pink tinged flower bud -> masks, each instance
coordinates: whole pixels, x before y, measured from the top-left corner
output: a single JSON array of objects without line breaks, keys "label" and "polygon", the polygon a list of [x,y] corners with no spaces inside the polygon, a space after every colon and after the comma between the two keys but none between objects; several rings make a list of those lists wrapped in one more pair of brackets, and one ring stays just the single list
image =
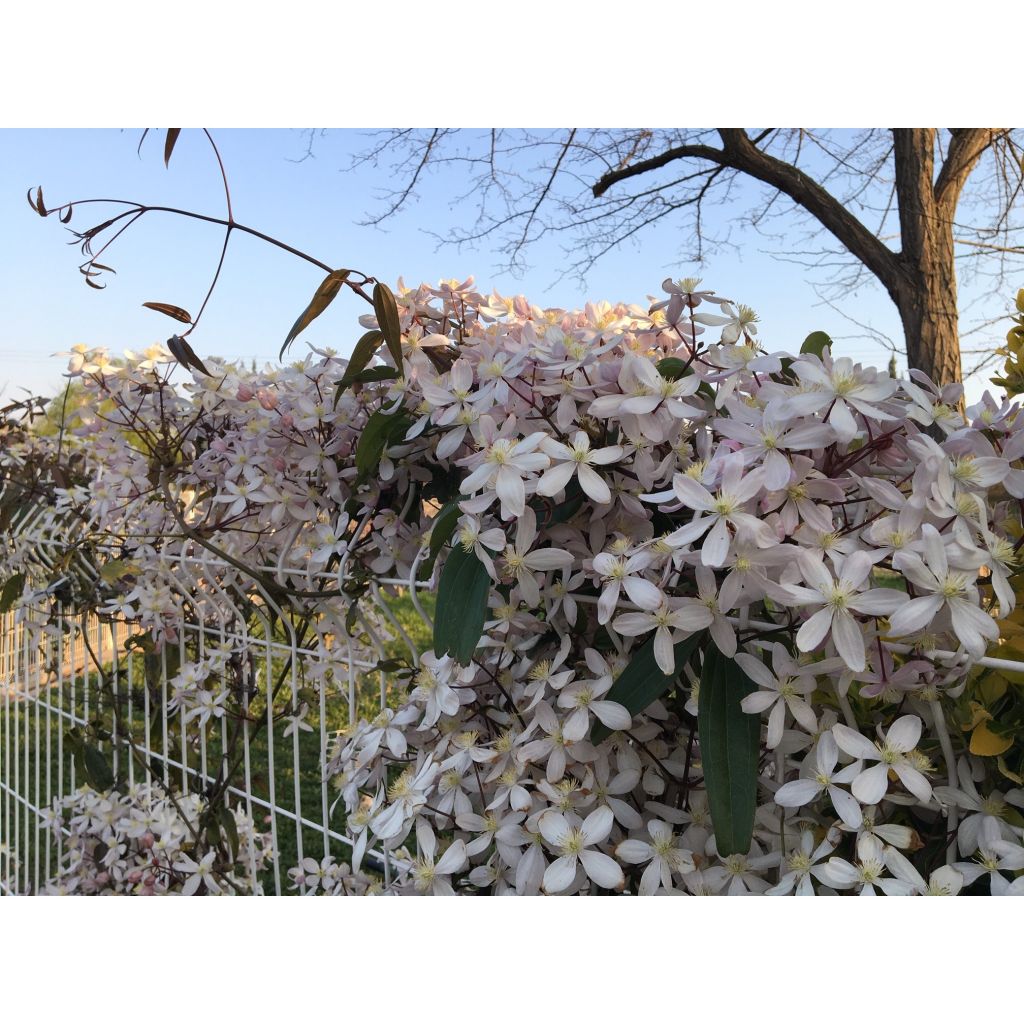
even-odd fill
[{"label": "pink tinged flower bud", "polygon": [[255,393],[248,385],[240,384],[236,393],[236,398],[240,401],[245,402],[249,401],[253,398]]},{"label": "pink tinged flower bud", "polygon": [[141,871],[137,870],[128,874],[126,879],[129,884],[138,884],[141,880],[143,876]]},{"label": "pink tinged flower bud", "polygon": [[221,438],[215,438],[210,445],[211,450],[221,453],[226,453],[229,449],[227,443]]},{"label": "pink tinged flower bud", "polygon": [[278,457],[273,461],[273,465],[276,471],[283,474],[287,468],[287,464],[285,458]]},{"label": "pink tinged flower bud", "polygon": [[281,415],[281,423],[283,427],[288,428],[292,427],[294,422],[291,413],[285,413]]},{"label": "pink tinged flower bud", "polygon": [[256,393],[256,397],[261,407],[267,411],[271,411],[277,407],[278,400],[276,395],[264,388],[260,388]]},{"label": "pink tinged flower bud", "polygon": [[155,837],[151,832],[145,832],[139,839],[139,845],[144,849],[150,849],[154,845]]},{"label": "pink tinged flower bud", "polygon": [[151,875],[145,875],[142,879],[142,883],[144,887],[151,889],[155,883],[155,878]]},{"label": "pink tinged flower bud", "polygon": [[106,872],[101,872],[95,877],[95,882],[98,887],[104,886],[108,883],[109,879],[109,874]]}]

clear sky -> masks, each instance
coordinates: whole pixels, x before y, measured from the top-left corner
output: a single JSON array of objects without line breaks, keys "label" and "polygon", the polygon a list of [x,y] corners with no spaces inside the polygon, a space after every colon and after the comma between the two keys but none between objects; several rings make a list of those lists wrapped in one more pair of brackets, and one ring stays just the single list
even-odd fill
[{"label": "clear sky", "polygon": [[[367,148],[367,136],[357,131],[333,130],[316,142],[315,158],[301,161],[306,139],[296,130],[216,130],[231,185],[236,218],[336,266],[357,268],[392,283],[401,275],[408,284],[474,275],[481,290],[526,294],[537,304],[574,308],[590,298],[644,302],[666,276],[701,276],[708,288],[754,307],[761,316],[760,336],[768,348],[796,348],[809,331],[824,329],[837,340],[836,352],[885,366],[889,353],[819,301],[808,281],[809,270],[769,255],[775,246],[750,229],[733,234],[738,248],[712,256],[702,268],[679,262],[682,227],[665,223],[607,257],[589,273],[585,288],[569,277],[554,285],[566,260],[558,242],[546,242],[528,251],[529,270],[519,278],[495,271],[501,256],[487,246],[474,251],[440,247],[431,236],[470,223],[472,204],[451,202],[466,186],[454,171],[444,170],[425,179],[418,201],[383,229],[356,224],[376,209],[382,173],[368,166],[348,172],[351,155]],[[173,321],[141,307],[143,301],[163,301],[197,312],[215,266],[221,242],[220,228],[157,213],[150,214],[126,233],[101,261],[117,269],[102,293],[86,287],[76,268],[83,258],[55,217],[42,221],[25,202],[26,189],[42,184],[47,205],[94,197],[123,198],[223,216],[223,196],[213,155],[199,132],[183,131],[168,171],[162,163],[163,132],[151,134],[138,158],[139,130],[48,130],[0,131],[0,234],[5,244],[0,294],[4,316],[0,330],[0,396],[9,400],[22,392],[57,393],[66,361],[52,355],[79,343],[108,346],[114,353],[163,341],[176,329]],[[263,362],[275,360],[285,334],[323,276],[316,268],[250,237],[235,235],[217,292],[191,340],[199,353]],[[347,293],[299,339],[347,353],[362,330],[354,320],[366,308]],[[899,343],[902,336],[897,312],[880,288],[870,285],[841,303],[845,312]],[[85,228],[108,216],[103,207],[76,209],[71,227]],[[1000,345],[1005,326],[991,330],[991,347]],[[974,400],[986,384],[972,381],[967,396]],[[716,207],[712,216],[728,219],[732,209]]]}]

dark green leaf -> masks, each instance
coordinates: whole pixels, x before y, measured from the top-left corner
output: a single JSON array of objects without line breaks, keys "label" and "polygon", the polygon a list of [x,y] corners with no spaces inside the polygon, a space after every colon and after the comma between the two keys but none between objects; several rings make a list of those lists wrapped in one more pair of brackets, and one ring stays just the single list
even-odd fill
[{"label": "dark green leaf", "polygon": [[211,847],[217,846],[220,842],[221,834],[220,825],[216,819],[212,819],[208,821],[206,828],[206,838]]},{"label": "dark green leaf", "polygon": [[237,860],[239,847],[239,839],[235,817],[229,807],[223,807],[220,812],[220,823],[222,830],[228,841],[231,851],[233,861]]},{"label": "dark green leaf", "polygon": [[21,597],[24,589],[25,577],[23,573],[17,573],[6,581],[0,593],[0,613],[5,613],[9,611],[17,599]]},{"label": "dark green leaf", "polygon": [[485,567],[472,551],[467,552],[458,544],[450,552],[445,562],[438,586],[434,630],[434,652],[437,657],[450,654],[462,665],[468,664],[482,635],[487,611],[487,600],[492,582]]},{"label": "dark green leaf", "polygon": [[401,344],[401,328],[397,305],[394,295],[385,283],[377,282],[374,287],[372,297],[376,317],[390,353],[401,375],[403,367]]},{"label": "dark green leaf", "polygon": [[347,268],[331,272],[321,283],[310,302],[294,323],[281,349],[280,357],[283,357],[285,352],[294,339],[315,319],[325,311],[336,297],[350,272]]},{"label": "dark green leaf", "polygon": [[443,506],[439,512],[431,519],[429,554],[420,567],[421,578],[428,578],[432,571],[437,557],[442,548],[446,544],[453,534],[461,513],[458,498]]},{"label": "dark green leaf", "polygon": [[355,384],[359,384],[374,383],[398,379],[400,375],[397,370],[389,366],[378,366],[365,369],[351,378],[350,383]]},{"label": "dark green leaf", "polygon": [[667,357],[662,359],[656,364],[656,368],[661,376],[670,380],[677,380],[691,372],[684,361],[676,357]]},{"label": "dark green leaf", "polygon": [[165,167],[169,167],[169,162],[175,146],[181,131],[181,128],[168,128],[167,133],[164,151]]},{"label": "dark green leaf", "polygon": [[[683,668],[704,638],[704,633],[700,632],[674,645],[676,671],[669,675],[664,674],[655,659],[653,638],[646,643],[636,653],[603,699],[616,702],[622,705],[633,715],[640,713],[662,696],[675,684]],[[610,729],[596,721],[591,731],[591,741],[596,744],[602,742],[610,733]]]},{"label": "dark green leaf", "polygon": [[95,747],[91,745],[85,745],[82,749],[82,761],[88,781],[93,788],[99,791],[105,791],[111,788],[114,782],[114,776],[103,754]]},{"label": "dark green leaf", "polygon": [[821,358],[825,348],[831,346],[832,340],[827,333],[820,331],[815,331],[808,335],[801,346],[800,351],[803,354],[813,354]]},{"label": "dark green leaf", "polygon": [[380,331],[372,330],[364,334],[355,345],[343,377],[337,383],[340,390],[345,390],[368,365],[385,338]]},{"label": "dark green leaf", "polygon": [[411,419],[403,407],[394,412],[375,411],[370,417],[360,436],[355,453],[355,462],[359,481],[365,480],[378,466],[384,450],[388,444],[407,431],[411,423]]},{"label": "dark green leaf", "polygon": [[698,730],[703,771],[718,852],[722,856],[748,853],[751,844],[756,806],[758,760],[760,751],[760,715],[745,713],[741,707],[742,698],[758,689],[733,659],[724,656],[712,642],[706,649],[699,693]]}]

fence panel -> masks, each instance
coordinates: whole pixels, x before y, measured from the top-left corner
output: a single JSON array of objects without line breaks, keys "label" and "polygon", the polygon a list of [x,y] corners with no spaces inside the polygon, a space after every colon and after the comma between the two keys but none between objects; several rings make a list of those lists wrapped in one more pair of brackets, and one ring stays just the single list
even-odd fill
[{"label": "fence panel", "polygon": [[[70,607],[43,625],[23,608],[0,616],[0,894],[39,894],[58,875],[70,831],[55,820],[54,808],[83,784],[81,765],[70,749],[68,731],[91,724],[107,731],[98,747],[113,771],[131,785],[162,783],[182,796],[205,797],[224,771],[238,776],[223,790],[224,803],[242,809],[267,836],[270,854],[258,880],[265,894],[305,893],[307,887],[301,873],[295,882],[288,874],[306,858],[347,860],[353,844],[344,831],[343,807],[333,809],[338,795],[324,775],[336,735],[361,712],[372,714],[387,702],[387,680],[371,661],[344,654],[345,637],[335,638],[331,682],[317,668],[325,648],[305,645],[286,615],[275,616],[248,595],[245,611],[224,612],[231,594],[218,584],[215,559],[177,556],[167,575],[192,601],[193,614],[182,613],[173,630],[179,639],[156,654],[141,649],[139,627],[119,616],[76,615]],[[246,696],[244,718],[209,717],[185,727],[187,710],[172,706],[175,674],[219,647],[230,649]],[[48,569],[68,543],[53,530],[34,529],[21,535]],[[384,580],[375,583],[369,596],[399,642],[416,656],[416,646],[378,586],[408,581]],[[387,882],[393,865],[371,850],[363,863]],[[195,613],[207,594],[210,606]]]}]

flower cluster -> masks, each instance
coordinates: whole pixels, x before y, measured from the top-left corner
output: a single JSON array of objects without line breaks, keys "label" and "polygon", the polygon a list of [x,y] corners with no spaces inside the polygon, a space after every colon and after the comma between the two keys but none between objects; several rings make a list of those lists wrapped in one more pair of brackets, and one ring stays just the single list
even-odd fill
[{"label": "flower cluster", "polygon": [[219,847],[198,855],[196,830],[201,807],[199,798],[191,795],[175,802],[154,785],[137,785],[122,791],[99,792],[85,785],[63,800],[55,800],[48,823],[65,850],[57,873],[44,887],[43,894],[122,895],[249,895],[261,892],[258,876],[273,853],[269,835],[257,831],[249,817],[241,810],[225,811],[234,825]]},{"label": "flower cluster", "polygon": [[[1024,830],[1022,791],[966,752],[953,722],[972,669],[999,635],[997,619],[1011,612],[1024,483],[1024,419],[1015,405],[989,398],[961,415],[959,388],[938,388],[916,371],[903,381],[822,348],[794,353],[768,351],[753,335],[754,314],[689,280],[664,282],[665,297],[640,305],[593,303],[573,312],[475,291],[472,280],[398,290],[402,365],[381,347],[370,370],[345,381],[346,361],[317,350],[293,365],[253,372],[213,359],[182,388],[170,388],[160,352],[116,362],[97,349],[74,353],[71,369],[91,399],[69,427],[82,478],[55,487],[56,505],[118,543],[124,574],[110,573],[103,611],[130,617],[159,644],[176,641],[183,610],[224,621],[223,593],[247,589],[307,620],[328,699],[344,701],[352,658],[372,663],[399,626],[381,611],[380,592],[438,590],[433,653],[410,649],[392,704],[340,734],[327,770],[359,873],[391,857],[390,893],[957,893],[988,873],[992,891],[1016,890]],[[714,787],[710,665],[727,664],[721,707],[759,722],[749,827],[727,832]],[[207,684],[211,668],[199,658],[176,679],[176,698],[197,729],[242,707],[241,689]],[[340,865],[306,859],[292,877],[347,891]],[[185,553],[208,559],[203,579],[182,572]],[[33,438],[4,458],[26,461],[45,441]]]}]

